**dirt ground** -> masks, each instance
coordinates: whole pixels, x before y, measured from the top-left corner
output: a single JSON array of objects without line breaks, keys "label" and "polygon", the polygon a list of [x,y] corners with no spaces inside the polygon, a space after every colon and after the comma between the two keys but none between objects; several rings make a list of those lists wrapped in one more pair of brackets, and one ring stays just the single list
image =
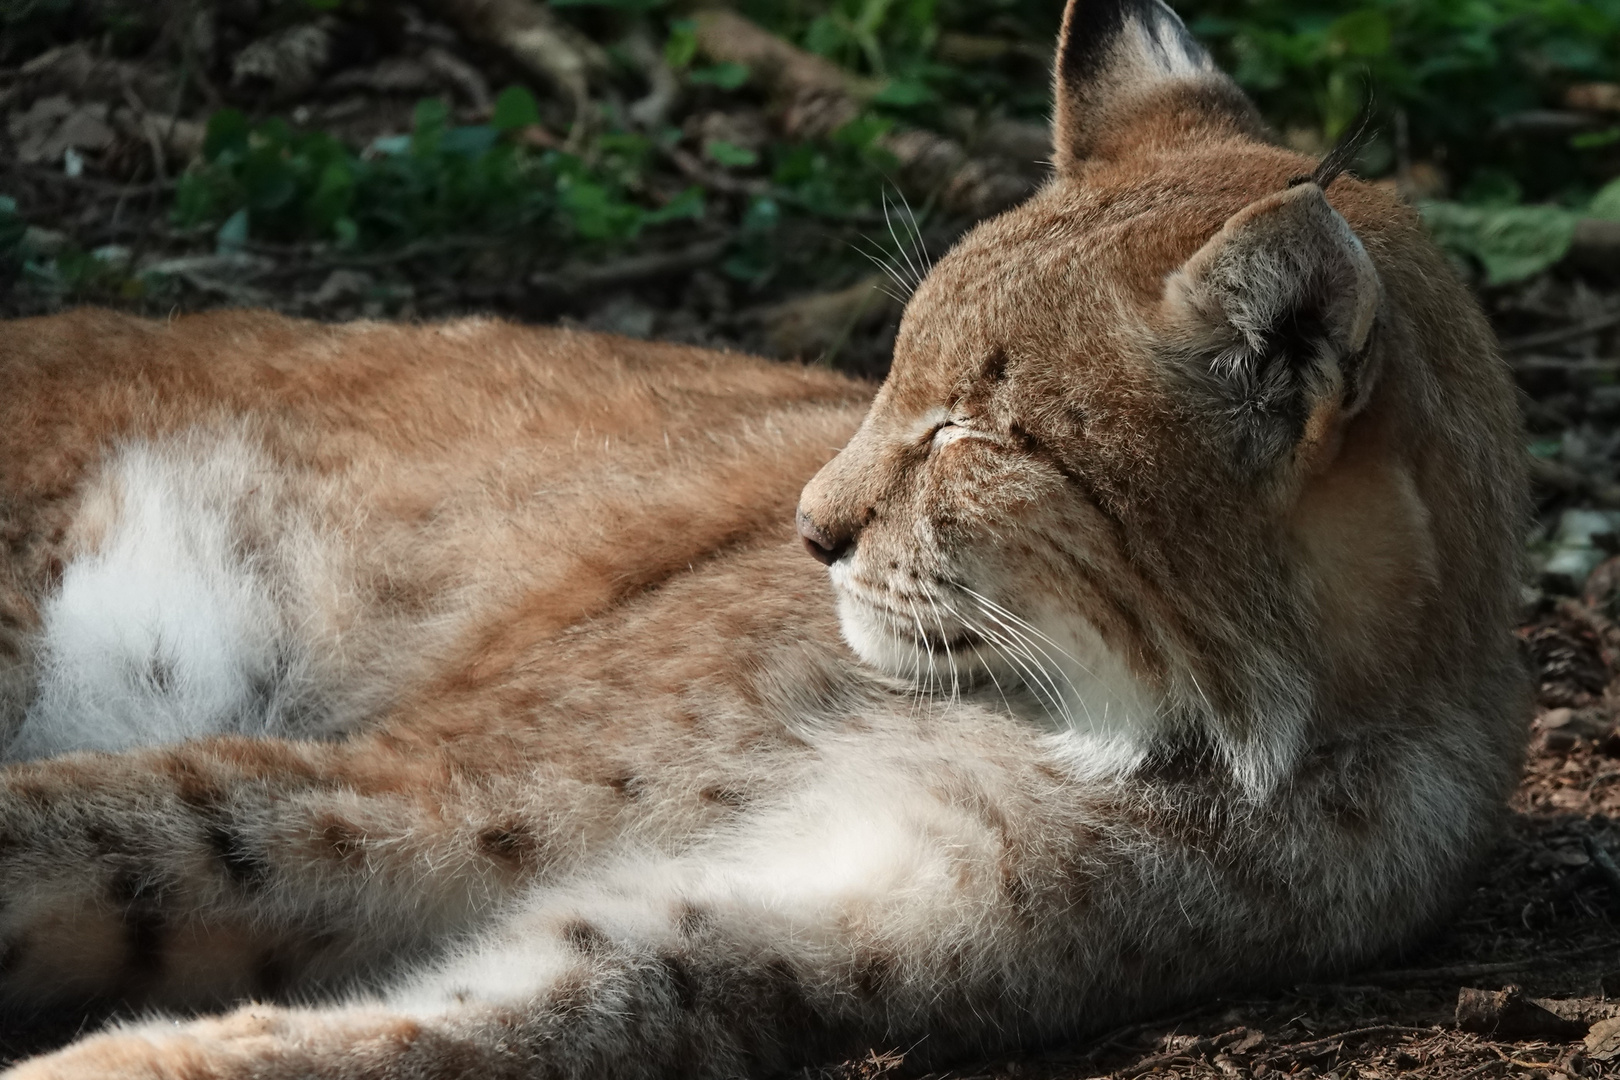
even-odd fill
[{"label": "dirt ground", "polygon": [[[949,1076],[1065,1080],[1087,1077],[1431,1077],[1449,1080],[1620,1076],[1620,606],[1620,560],[1602,561],[1620,547],[1620,517],[1583,518],[1569,511],[1620,509],[1620,294],[1611,278],[1560,269],[1525,286],[1483,296],[1520,379],[1535,470],[1538,522],[1520,639],[1540,678],[1539,710],[1529,723],[1527,767],[1497,850],[1461,908],[1411,953],[1333,981],[1217,999],[1043,1055],[983,1063]],[[207,114],[206,94],[189,99],[165,71],[132,65],[92,77],[63,60],[57,67],[0,69],[0,192],[13,198],[41,248],[60,243],[100,255],[110,271],[54,283],[16,265],[0,277],[0,317],[37,314],[88,301],[160,315],[221,305],[262,304],[307,317],[422,319],[476,311],[830,362],[861,375],[881,375],[899,311],[845,265],[808,286],[809,267],[764,286],[739,284],[718,268],[725,237],[697,225],[584,269],[549,253],[516,251],[455,236],[383,253],[342,254],[315,247],[256,245],[222,257],[210,236],[175,230],[167,214],[177,162],[116,112],[139,93],[174,100],[169,135]],[[461,55],[462,65],[417,63],[394,91],[376,49],[274,108],[352,126],[348,136],[361,143],[404,125],[411,97],[478,76],[466,93],[475,98],[501,77],[499,60],[470,52],[442,27],[411,28],[397,50],[405,59]],[[51,139],[86,142],[77,176],[23,148]],[[903,1055],[892,1053],[824,1070],[828,1077],[869,1078],[904,1070]],[[1488,1001],[1482,1021],[1457,1025],[1458,996],[1466,990],[1501,991],[1510,985],[1521,995]],[[922,238],[936,254],[971,222],[928,218]],[[169,264],[162,290],[132,289],[130,268]],[[850,241],[830,226],[806,226],[805,247],[820,251]],[[812,332],[829,321],[838,325],[831,341]],[[215,61],[216,76],[229,79],[227,58]]]}]

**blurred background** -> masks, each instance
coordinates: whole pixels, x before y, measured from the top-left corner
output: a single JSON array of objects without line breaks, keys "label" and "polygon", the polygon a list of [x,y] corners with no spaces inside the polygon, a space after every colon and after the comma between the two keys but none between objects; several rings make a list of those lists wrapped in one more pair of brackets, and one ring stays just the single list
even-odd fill
[{"label": "blurred background", "polygon": [[[1049,78],[1060,0],[299,0],[0,0],[0,317],[96,303],[159,316],[223,305],[261,305],[316,319],[426,319],[475,312],[754,351],[876,378],[885,371],[903,299],[913,280],[972,223],[1024,199],[1047,176]],[[1372,88],[1372,134],[1354,168],[1415,204],[1493,319],[1522,392],[1536,503],[1522,641],[1540,680],[1529,762],[1504,844],[1465,908],[1420,952],[1344,982],[1221,1001],[1051,1057],[981,1066],[972,1077],[1115,1075],[1494,1078],[1616,1075],[1620,1065],[1620,463],[1620,0],[1179,0],[1175,6],[1292,147],[1318,154],[1346,131]],[[1538,1029],[1457,1024],[1459,988],[1496,987],[1511,979],[1550,1003]],[[826,1073],[865,1080],[898,1069],[904,1055],[877,1055]]]},{"label": "blurred background", "polygon": [[[897,314],[905,279],[974,221],[1022,199],[1046,174],[1049,71],[1060,0],[745,0],[731,5],[677,0],[218,0],[0,0],[0,305],[12,315],[94,300],[154,312],[251,302],[315,317],[433,317],[473,310],[752,349],[880,375]],[[1373,87],[1375,132],[1356,167],[1417,201],[1510,338],[1609,311],[1605,277],[1620,261],[1620,109],[1620,0],[1185,0],[1178,9],[1293,147],[1318,153],[1344,131]]]}]

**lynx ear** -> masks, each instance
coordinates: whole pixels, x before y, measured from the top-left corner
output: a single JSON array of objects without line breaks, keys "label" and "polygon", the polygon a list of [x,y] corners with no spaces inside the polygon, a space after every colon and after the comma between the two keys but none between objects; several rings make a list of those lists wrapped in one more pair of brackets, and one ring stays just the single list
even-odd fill
[{"label": "lynx ear", "polygon": [[1374,380],[1372,338],[1382,294],[1378,274],[1357,236],[1315,183],[1302,183],[1245,207],[1167,280],[1164,298],[1167,320],[1180,338],[1178,364],[1188,376],[1202,406],[1213,411],[1228,427],[1241,459],[1254,469],[1294,455],[1304,445],[1335,441],[1343,421],[1364,407]]},{"label": "lynx ear", "polygon": [[[1212,130],[1266,137],[1264,124],[1236,84],[1217,69],[1208,53],[1193,38],[1174,11],[1160,0],[1068,0],[1058,45],[1055,75],[1054,142],[1057,168],[1061,174],[1094,154],[1111,152],[1134,143]],[[1139,109],[1172,93],[1178,97],[1168,114],[1146,128],[1130,123]]]}]

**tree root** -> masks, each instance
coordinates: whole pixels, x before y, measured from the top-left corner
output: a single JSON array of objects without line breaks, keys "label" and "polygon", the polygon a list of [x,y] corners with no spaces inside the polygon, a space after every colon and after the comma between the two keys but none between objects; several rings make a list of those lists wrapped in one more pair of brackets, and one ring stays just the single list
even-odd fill
[{"label": "tree root", "polygon": [[[849,74],[827,60],[806,52],[731,10],[707,7],[694,15],[699,50],[711,61],[743,64],[775,100],[776,120],[786,135],[797,138],[823,137],[855,118],[866,103],[882,89],[882,82]],[[879,145],[898,159],[897,184],[909,197],[936,201],[944,210],[974,218],[983,218],[1014,205],[1035,190],[1036,179],[1003,159],[974,157],[958,141],[919,129],[898,128],[881,137]]]}]

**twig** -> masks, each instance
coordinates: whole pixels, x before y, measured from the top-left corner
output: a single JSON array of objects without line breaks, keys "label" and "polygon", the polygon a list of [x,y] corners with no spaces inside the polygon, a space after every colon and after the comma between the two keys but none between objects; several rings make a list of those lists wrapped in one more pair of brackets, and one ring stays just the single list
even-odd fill
[{"label": "twig", "polygon": [[1218,1007],[1227,1007],[1233,1003],[1217,998],[1179,1012],[1122,1026],[1112,1030],[1097,1038],[1083,1051],[1044,1055],[1046,1060],[1067,1063],[1072,1062],[1076,1063],[1091,1060],[1103,1049],[1120,1045],[1123,1040],[1146,1031],[1178,1025],[1184,1021],[1211,1011]]},{"label": "twig", "polygon": [[173,179],[157,180],[142,184],[126,184],[83,176],[74,177],[54,169],[17,162],[11,162],[10,169],[15,173],[37,181],[68,187],[106,197],[129,197],[167,192],[175,188],[177,181]]},{"label": "twig", "polygon": [[678,146],[664,148],[664,155],[682,174],[706,187],[723,193],[756,196],[768,193],[771,187],[768,181],[761,179],[742,179],[707,169],[696,156]]},{"label": "twig", "polygon": [[1620,312],[1614,312],[1577,324],[1531,334],[1502,342],[1502,350],[1509,353],[1520,352],[1548,345],[1560,343],[1601,331],[1620,324]]},{"label": "twig", "polygon": [[668,118],[678,103],[681,91],[680,81],[665,61],[662,51],[654,43],[645,24],[639,21],[621,45],[624,54],[635,64],[649,84],[649,91],[644,97],[630,104],[626,111],[632,121],[647,130],[655,130],[668,122]]},{"label": "twig", "polygon": [[[1374,1025],[1302,1042],[1277,1044],[1276,1051],[1289,1053],[1310,1052],[1316,1047],[1325,1047],[1335,1044],[1341,1044],[1349,1039],[1388,1034],[1435,1034],[1438,1029],[1434,1028],[1392,1025]],[[1267,1056],[1276,1057],[1275,1053]]]},{"label": "twig", "polygon": [[1200,1039],[1178,1051],[1162,1053],[1143,1058],[1133,1065],[1115,1071],[1112,1076],[1120,1080],[1132,1080],[1136,1077],[1152,1072],[1162,1067],[1183,1062],[1192,1063],[1197,1055],[1212,1047],[1208,1039]]},{"label": "twig", "polygon": [[491,242],[488,237],[452,236],[416,240],[391,251],[360,253],[340,253],[309,245],[285,245],[250,241],[243,249],[250,253],[301,260],[304,265],[292,264],[279,268],[283,274],[300,274],[312,264],[318,267],[377,267],[393,265],[416,258],[441,254],[452,251],[489,247]]},{"label": "twig", "polygon": [[1554,953],[1548,953],[1511,961],[1458,965],[1425,969],[1397,969],[1378,972],[1359,973],[1356,977],[1374,985],[1393,986],[1455,981],[1492,975],[1512,974],[1605,952],[1620,949],[1620,941]]}]

